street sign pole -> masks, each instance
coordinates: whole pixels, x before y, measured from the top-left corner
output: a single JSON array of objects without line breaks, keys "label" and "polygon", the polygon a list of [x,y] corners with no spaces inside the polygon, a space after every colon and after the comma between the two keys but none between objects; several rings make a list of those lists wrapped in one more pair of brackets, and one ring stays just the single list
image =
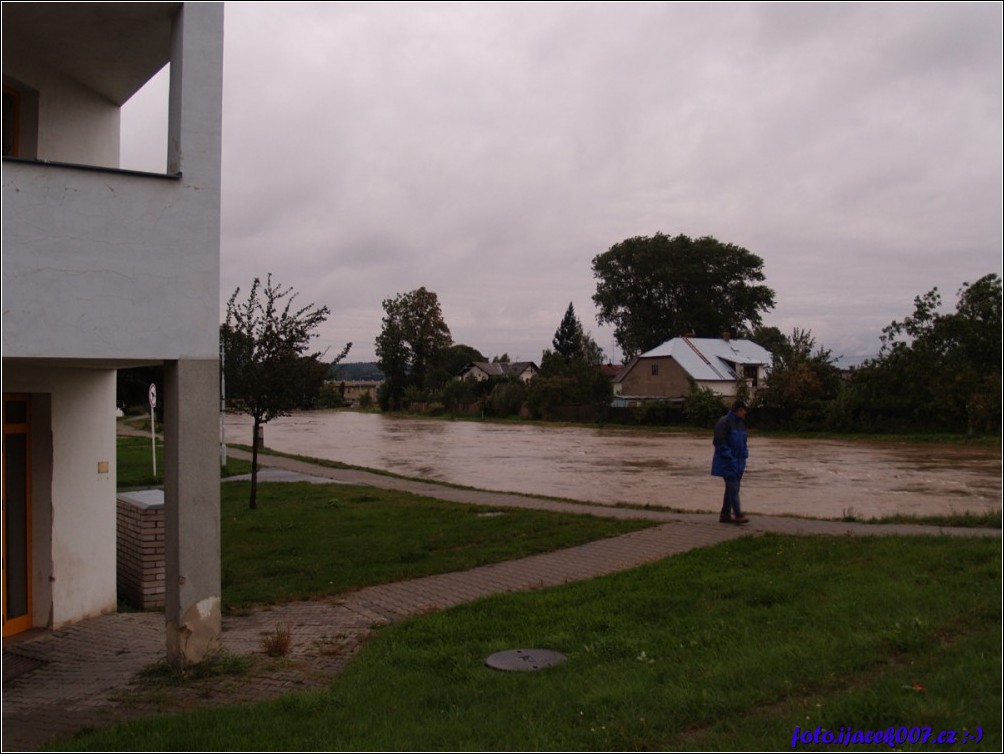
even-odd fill
[{"label": "street sign pole", "polygon": [[221,467],[227,466],[227,449],[225,427],[225,415],[226,411],[225,396],[225,351],[221,343],[220,352],[220,423],[221,445]]},{"label": "street sign pole", "polygon": [[155,423],[155,409],[157,400],[155,384],[151,383],[148,394],[149,396],[150,416],[151,436],[152,459],[153,477],[156,482],[157,475],[156,452]]}]

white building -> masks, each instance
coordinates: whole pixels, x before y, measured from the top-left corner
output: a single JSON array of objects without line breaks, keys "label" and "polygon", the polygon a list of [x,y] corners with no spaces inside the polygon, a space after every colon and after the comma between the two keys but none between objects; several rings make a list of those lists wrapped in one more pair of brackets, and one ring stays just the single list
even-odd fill
[{"label": "white building", "polygon": [[694,388],[706,388],[725,400],[733,400],[740,391],[740,384],[744,383],[751,397],[765,385],[772,359],[772,354],[759,345],[749,340],[732,338],[725,332],[722,338],[699,338],[688,336],[674,338],[632,359],[617,376],[614,381],[615,405],[632,405],[648,400],[684,401]]},{"label": "white building", "polygon": [[[3,3],[3,283],[2,322],[4,513],[3,636],[34,627],[54,628],[116,609],[116,463],[115,397],[117,368],[163,363],[166,377],[160,396],[165,418],[165,498],[167,553],[167,646],[171,658],[195,662],[218,647],[220,630],[218,407],[219,246],[223,3]],[[118,170],[121,106],[166,64],[170,64],[169,124],[165,174]]]}]

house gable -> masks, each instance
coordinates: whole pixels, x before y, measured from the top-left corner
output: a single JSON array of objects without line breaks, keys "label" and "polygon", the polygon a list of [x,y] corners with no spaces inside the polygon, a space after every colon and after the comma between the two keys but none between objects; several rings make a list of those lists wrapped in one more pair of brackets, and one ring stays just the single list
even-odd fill
[{"label": "house gable", "polygon": [[663,398],[684,397],[690,393],[691,380],[685,369],[671,356],[656,356],[654,357],[636,357],[620,374],[616,380],[621,395],[644,397],[658,397]]}]

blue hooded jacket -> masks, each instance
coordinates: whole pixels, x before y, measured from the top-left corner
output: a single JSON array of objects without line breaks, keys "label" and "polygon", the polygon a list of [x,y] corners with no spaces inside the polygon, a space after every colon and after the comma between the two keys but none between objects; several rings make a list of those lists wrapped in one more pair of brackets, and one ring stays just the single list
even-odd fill
[{"label": "blue hooded jacket", "polygon": [[748,457],[746,421],[730,410],[726,415],[719,419],[715,426],[713,439],[715,450],[712,462],[711,475],[732,479],[742,478]]}]

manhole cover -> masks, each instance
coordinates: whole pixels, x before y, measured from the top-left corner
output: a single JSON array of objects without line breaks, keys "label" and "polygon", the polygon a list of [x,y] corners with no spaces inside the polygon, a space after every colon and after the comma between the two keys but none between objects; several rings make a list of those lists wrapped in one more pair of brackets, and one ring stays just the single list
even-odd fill
[{"label": "manhole cover", "polygon": [[507,671],[534,671],[562,663],[568,658],[563,654],[552,650],[537,648],[529,649],[514,649],[497,652],[486,658],[485,663],[488,667],[498,670]]}]

